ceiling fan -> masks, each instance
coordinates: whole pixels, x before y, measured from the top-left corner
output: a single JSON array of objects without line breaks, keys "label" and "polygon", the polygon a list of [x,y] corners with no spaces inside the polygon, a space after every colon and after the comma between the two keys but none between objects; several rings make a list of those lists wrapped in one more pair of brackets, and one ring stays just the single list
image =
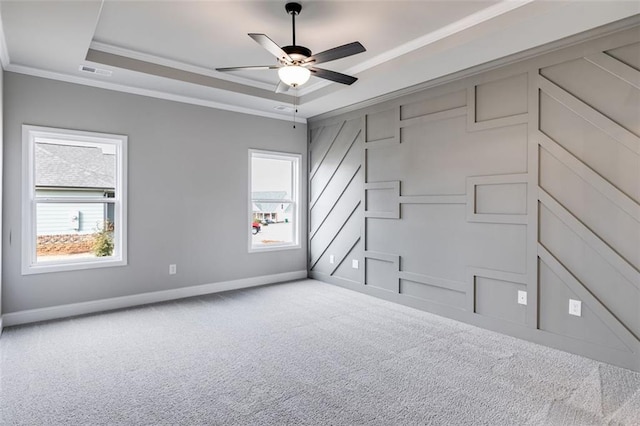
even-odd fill
[{"label": "ceiling fan", "polygon": [[311,50],[303,46],[296,45],[295,26],[295,17],[300,14],[302,7],[300,3],[290,2],[285,5],[285,9],[292,17],[292,28],[293,40],[292,45],[280,47],[265,34],[252,33],[248,34],[251,38],[277,58],[277,65],[216,68],[217,71],[223,72],[245,70],[264,70],[277,69],[281,80],[276,88],[277,93],[285,92],[290,87],[297,87],[307,82],[311,75],[347,85],[353,84],[358,78],[352,76],[316,67],[315,65],[347,57],[366,51],[363,45],[357,41],[327,50],[313,55]]}]

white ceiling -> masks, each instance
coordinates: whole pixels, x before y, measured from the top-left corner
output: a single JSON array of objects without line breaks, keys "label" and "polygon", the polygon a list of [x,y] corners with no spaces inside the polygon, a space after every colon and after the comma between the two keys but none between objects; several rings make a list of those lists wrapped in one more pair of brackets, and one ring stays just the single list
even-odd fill
[{"label": "white ceiling", "polygon": [[[246,35],[251,32],[266,34],[281,46],[291,44],[291,17],[283,10],[286,0],[222,1],[129,1],[99,0],[67,1],[0,1],[1,27],[0,58],[5,70],[271,117],[291,119],[291,112],[282,107],[291,107],[293,90],[283,94],[273,93],[278,80],[276,71],[215,72],[216,67],[275,64],[275,58]],[[296,42],[317,52],[354,41],[360,41],[368,51],[355,56],[323,64],[325,68],[359,77],[351,87],[314,78],[298,90],[299,117],[308,118],[390,93],[629,17],[640,14],[640,1],[500,1],[496,0],[356,1],[305,0],[296,24]],[[111,71],[111,76],[102,76],[79,71],[81,64]]]}]

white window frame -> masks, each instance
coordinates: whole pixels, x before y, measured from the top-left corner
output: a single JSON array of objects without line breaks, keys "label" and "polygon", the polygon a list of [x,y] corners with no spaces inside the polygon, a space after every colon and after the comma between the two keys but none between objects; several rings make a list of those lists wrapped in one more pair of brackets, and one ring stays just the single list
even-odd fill
[{"label": "white window frame", "polygon": [[[27,125],[22,125],[23,144],[22,149],[22,161],[22,271],[22,275],[78,270],[127,265],[127,148],[128,136],[120,135],[46,127]],[[114,145],[116,154],[115,197],[95,199],[69,196],[65,197],[36,197],[35,184],[35,142],[42,139],[54,142],[64,142],[73,141]],[[37,243],[36,212],[37,203],[85,203],[93,201],[114,204],[114,252],[112,256],[101,258],[77,258],[37,263],[36,248]]]},{"label": "white window frame", "polygon": [[[249,222],[247,223],[248,243],[248,253],[282,250],[298,249],[301,247],[300,240],[300,196],[301,168],[302,156],[301,154],[262,150],[253,149],[249,149],[248,160],[248,216]],[[272,244],[262,247],[253,247],[252,240],[253,204],[255,202],[261,202],[274,203],[275,200],[261,200],[252,198],[252,158],[260,158],[292,161],[292,199],[280,200],[275,201],[293,205],[293,242],[288,243]]]}]

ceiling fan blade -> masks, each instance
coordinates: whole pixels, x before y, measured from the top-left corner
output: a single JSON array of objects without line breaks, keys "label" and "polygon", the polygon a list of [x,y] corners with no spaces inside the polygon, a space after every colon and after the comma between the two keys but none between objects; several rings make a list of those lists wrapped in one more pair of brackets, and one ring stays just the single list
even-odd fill
[{"label": "ceiling fan blade", "polygon": [[318,77],[343,84],[350,85],[357,81],[357,78],[352,76],[347,75],[333,71],[317,68],[308,68],[314,76]]},{"label": "ceiling fan blade", "polygon": [[275,56],[280,60],[288,62],[293,62],[292,58],[273,41],[267,36],[265,34],[249,33],[248,35],[255,41]]},{"label": "ceiling fan blade", "polygon": [[277,86],[276,85],[275,93],[284,93],[288,91],[290,87],[289,85],[281,81],[280,80]]},{"label": "ceiling fan blade", "polygon": [[317,64],[331,61],[346,57],[367,51],[361,43],[356,41],[351,43],[330,49],[311,56],[304,61],[304,63],[312,63]]},{"label": "ceiling fan blade", "polygon": [[281,68],[278,66],[244,66],[240,67],[232,67],[220,68],[216,68],[216,71],[224,72],[231,71],[252,70],[265,70],[276,69]]}]

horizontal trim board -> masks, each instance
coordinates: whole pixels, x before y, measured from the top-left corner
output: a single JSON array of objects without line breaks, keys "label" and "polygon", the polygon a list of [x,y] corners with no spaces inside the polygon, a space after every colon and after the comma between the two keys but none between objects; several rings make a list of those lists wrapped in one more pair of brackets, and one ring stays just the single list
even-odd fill
[{"label": "horizontal trim board", "polygon": [[400,279],[445,289],[462,293],[466,293],[469,289],[467,283],[455,281],[421,274],[403,271],[399,271],[399,277]]},{"label": "horizontal trim board", "polygon": [[529,177],[527,173],[516,173],[514,174],[490,175],[475,176],[471,176],[467,177],[467,183],[471,185],[486,185],[497,184],[520,183],[527,183]]},{"label": "horizontal trim board", "polygon": [[525,124],[529,122],[529,117],[528,113],[523,113],[481,121],[475,121],[475,108],[469,108],[468,110],[467,131],[471,132],[487,130],[496,128],[516,125],[521,124]]},{"label": "horizontal trim board", "polygon": [[4,327],[81,315],[137,306],[221,292],[307,278],[308,274],[305,270],[268,275],[186,287],[139,294],[57,306],[20,311],[3,315]]},{"label": "horizontal trim board", "polygon": [[481,214],[475,213],[467,217],[467,222],[474,223],[484,223],[503,224],[528,225],[528,218],[526,214]]},{"label": "horizontal trim board", "polygon": [[489,278],[501,281],[510,282],[520,284],[527,285],[527,275],[524,273],[515,273],[492,269],[473,267],[467,269],[471,279],[475,277]]},{"label": "horizontal trim board", "polygon": [[400,181],[396,180],[396,181],[371,182],[365,183],[364,188],[365,190],[386,189],[395,189],[399,190]]},{"label": "horizontal trim board", "polygon": [[388,138],[365,142],[364,145],[365,149],[378,148],[391,147],[400,143],[400,139],[398,137],[394,136],[395,137]]},{"label": "horizontal trim board", "polygon": [[415,125],[428,123],[463,116],[467,115],[467,106],[437,112],[402,120],[400,120],[400,128],[403,128]]},{"label": "horizontal trim board", "polygon": [[364,251],[363,255],[365,259],[372,259],[391,263],[395,264],[399,264],[399,260],[400,256],[392,254],[379,252],[369,251]]},{"label": "horizontal trim board", "polygon": [[399,196],[400,204],[467,204],[467,195],[429,195],[407,196]]},{"label": "horizontal trim board", "polygon": [[364,216],[366,218],[387,219],[400,219],[399,213],[398,212],[386,211],[365,211]]}]

